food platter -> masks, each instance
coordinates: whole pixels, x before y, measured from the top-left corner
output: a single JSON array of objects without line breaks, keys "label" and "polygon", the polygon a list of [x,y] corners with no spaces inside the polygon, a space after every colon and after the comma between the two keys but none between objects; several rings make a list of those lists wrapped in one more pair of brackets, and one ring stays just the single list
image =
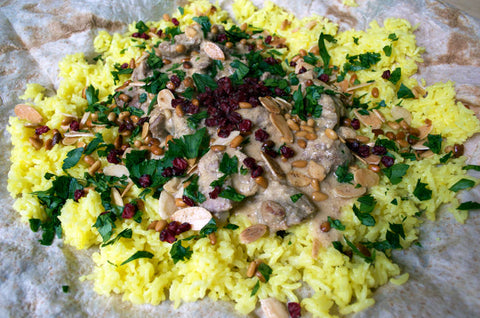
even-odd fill
[{"label": "food platter", "polygon": [[[78,282],[78,276],[90,272],[89,251],[80,253],[70,246],[63,246],[61,241],[46,249],[39,249],[35,237],[26,226],[19,223],[13,209],[4,209],[2,253],[5,259],[0,268],[2,274],[5,278],[1,309],[15,317],[33,313],[38,316],[56,314],[70,310],[73,315],[136,316],[154,315],[160,311],[169,312],[173,310],[168,302],[157,307],[145,305],[136,306],[120,301],[120,297],[103,298],[93,293],[90,282]],[[37,82],[53,88],[58,84],[56,64],[63,55],[90,48],[96,27],[104,27],[111,31],[119,31],[123,24],[123,17],[128,15],[128,21],[155,19],[153,12],[163,12],[165,3],[155,5],[153,11],[148,2],[133,13],[127,4],[113,7],[91,3],[88,7],[77,12],[76,3],[70,2],[57,8],[58,4],[15,4],[2,8],[5,25],[10,27],[1,35],[6,38],[2,60],[6,84],[2,89],[3,106],[11,112],[27,82]],[[395,254],[396,259],[412,277],[405,285],[398,287],[390,284],[379,289],[376,295],[377,304],[357,316],[395,316],[405,313],[422,315],[425,311],[431,314],[458,316],[474,316],[479,309],[474,295],[478,295],[478,285],[472,277],[477,277],[475,246],[479,235],[479,219],[474,213],[465,225],[457,224],[453,218],[443,212],[439,222],[433,223],[427,222],[421,231],[423,249],[415,247],[407,251]],[[409,17],[412,24],[421,23],[417,34],[419,45],[427,47],[425,67],[421,67],[420,77],[425,77],[427,84],[448,78],[456,81],[458,86],[464,88],[462,98],[474,108],[475,100],[475,89],[480,83],[479,77],[471,77],[471,71],[479,68],[479,59],[475,55],[478,38],[479,22],[441,4],[407,1],[401,5],[391,3],[380,5],[374,1],[363,3],[357,8],[346,7],[338,3],[328,7],[316,2],[293,8],[280,0],[278,4],[290,9],[299,16],[304,16],[306,12],[314,12],[325,15],[345,28],[365,29],[371,19],[381,20],[390,16]],[[178,315],[186,317],[210,307],[211,300],[183,305],[175,311]],[[221,316],[230,311],[228,304],[215,303],[216,313]],[[13,22],[7,17],[20,6],[23,13]],[[449,34],[449,43],[433,36],[443,31]],[[12,204],[12,200],[5,194],[2,200],[9,208]],[[44,38],[37,36],[43,32],[41,26],[51,28]],[[58,286],[69,285],[71,292],[64,294]],[[460,47],[465,43],[470,43],[464,50],[452,52],[454,48]],[[478,142],[470,141],[473,153],[477,152]],[[39,19],[38,27],[30,25],[32,18]],[[27,299],[28,306],[19,306],[20,299]],[[74,22],[65,22],[65,11]],[[3,159],[7,163],[8,153],[2,153]],[[4,166],[4,179],[9,166]],[[3,118],[1,123],[5,127],[7,119]],[[6,145],[9,140],[4,130]],[[423,12],[417,16],[411,12]]]}]

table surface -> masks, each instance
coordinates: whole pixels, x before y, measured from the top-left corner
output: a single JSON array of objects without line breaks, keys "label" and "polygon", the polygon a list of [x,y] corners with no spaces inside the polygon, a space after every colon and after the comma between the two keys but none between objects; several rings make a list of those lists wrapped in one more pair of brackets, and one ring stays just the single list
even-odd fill
[{"label": "table surface", "polygon": [[466,12],[472,16],[473,16],[480,19],[480,1],[478,0],[443,0],[443,1],[453,5],[454,6]]}]

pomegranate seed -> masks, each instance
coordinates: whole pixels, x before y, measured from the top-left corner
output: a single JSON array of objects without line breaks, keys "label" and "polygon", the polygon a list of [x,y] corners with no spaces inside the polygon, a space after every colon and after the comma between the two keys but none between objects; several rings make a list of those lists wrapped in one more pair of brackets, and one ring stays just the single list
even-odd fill
[{"label": "pomegranate seed", "polygon": [[383,72],[382,77],[382,78],[387,80],[391,77],[391,73],[390,70],[387,70]]},{"label": "pomegranate seed", "polygon": [[112,149],[107,156],[107,161],[110,163],[116,164],[120,163],[120,160],[117,155],[118,155],[116,149]]},{"label": "pomegranate seed", "polygon": [[295,67],[297,64],[297,63],[293,61],[289,61],[291,62],[289,63],[291,67]]},{"label": "pomegranate seed", "polygon": [[302,66],[300,70],[299,69],[298,74],[301,74],[306,72],[308,70],[306,68]]},{"label": "pomegranate seed", "polygon": [[227,37],[226,34],[222,33],[220,34],[218,34],[217,38],[217,42],[218,42],[222,43],[227,41]]},{"label": "pomegranate seed", "polygon": [[160,235],[160,239],[161,241],[170,243],[170,244],[176,241],[175,235],[172,231],[165,229],[161,231]]},{"label": "pomegranate seed", "polygon": [[181,176],[185,173],[185,169],[180,169],[176,167],[172,167],[172,175],[175,176]]},{"label": "pomegranate seed", "polygon": [[272,36],[270,35],[269,35],[265,38],[264,42],[267,44],[270,44],[272,40]]},{"label": "pomegranate seed", "polygon": [[163,32],[163,30],[159,29],[161,30],[158,30],[156,34],[160,37],[162,36]]},{"label": "pomegranate seed", "polygon": [[261,141],[261,142],[265,141],[269,138],[269,134],[264,130],[262,129],[258,129],[255,133],[255,138],[257,141]]},{"label": "pomegranate seed", "polygon": [[82,189],[78,189],[74,191],[74,201],[77,202],[78,202],[79,199],[85,195],[85,191]]},{"label": "pomegranate seed", "polygon": [[42,134],[47,132],[51,129],[47,126],[41,126],[35,129],[35,134],[38,135],[42,135]]},{"label": "pomegranate seed", "polygon": [[180,223],[176,221],[173,221],[168,224],[166,229],[173,232],[174,233],[175,233],[177,229],[180,224]]},{"label": "pomegranate seed", "polygon": [[133,218],[135,214],[136,210],[136,206],[130,203],[126,203],[128,204],[125,204],[122,214],[122,218],[127,219]]},{"label": "pomegranate seed", "polygon": [[251,121],[247,119],[243,119],[240,123],[239,125],[239,129],[241,133],[246,133],[250,131],[252,127],[252,123]]},{"label": "pomegranate seed", "polygon": [[243,164],[248,168],[251,169],[255,169],[257,166],[256,161],[255,159],[251,157],[248,157],[243,160]]},{"label": "pomegranate seed", "polygon": [[294,153],[293,149],[290,148],[286,146],[282,146],[280,149],[282,156],[288,159],[294,156],[295,153]]},{"label": "pomegranate seed", "polygon": [[121,66],[122,69],[124,69],[128,68],[129,64],[127,63],[123,63]]},{"label": "pomegranate seed", "polygon": [[181,170],[186,170],[188,166],[188,162],[183,158],[178,157],[174,159],[172,163],[173,167],[178,169]]},{"label": "pomegranate seed", "polygon": [[221,187],[219,186],[215,186],[214,190],[209,193],[209,197],[212,199],[217,199],[220,193],[221,189]]},{"label": "pomegranate seed", "polygon": [[365,158],[369,156],[370,154],[370,147],[367,145],[360,145],[357,152],[360,157]]},{"label": "pomegranate seed", "polygon": [[372,149],[372,153],[376,155],[385,155],[387,153],[387,149],[383,146],[374,146]]},{"label": "pomegranate seed", "polygon": [[80,125],[78,121],[72,121],[70,124],[70,129],[73,131],[78,131],[80,129]]},{"label": "pomegranate seed", "polygon": [[164,169],[162,173],[162,176],[165,177],[172,177],[173,175],[173,171],[172,167],[168,167]]},{"label": "pomegranate seed", "polygon": [[318,77],[319,79],[320,80],[324,82],[328,82],[329,80],[329,75],[324,73],[322,74]]},{"label": "pomegranate seed", "polygon": [[144,188],[146,188],[152,184],[151,177],[151,176],[147,174],[143,174],[139,179],[139,184]]},{"label": "pomegranate seed", "polygon": [[184,195],[182,197],[183,202],[189,206],[195,206],[195,202],[191,198]]},{"label": "pomegranate seed", "polygon": [[301,307],[299,303],[293,302],[289,302],[287,305],[288,310],[291,318],[297,318],[301,317]]},{"label": "pomegranate seed", "polygon": [[351,121],[351,125],[350,123],[351,127],[355,130],[358,130],[360,127],[360,122],[359,120],[355,118],[356,119],[352,119]]},{"label": "pomegranate seed", "polygon": [[381,158],[381,162],[386,168],[391,167],[394,163],[394,158],[393,158],[389,156],[384,156]]},{"label": "pomegranate seed", "polygon": [[263,174],[264,170],[261,166],[257,166],[256,168],[251,171],[251,177],[254,178],[261,176]]},{"label": "pomegranate seed", "polygon": [[178,20],[176,18],[172,18],[171,21],[175,26],[178,26],[180,24]]},{"label": "pomegranate seed", "polygon": [[355,152],[357,152],[360,146],[360,143],[355,139],[347,139],[346,142],[347,147],[352,151]]},{"label": "pomegranate seed", "polygon": [[172,75],[170,78],[171,82],[176,86],[174,87],[179,87],[181,83],[181,82],[180,78],[176,75]]},{"label": "pomegranate seed", "polygon": [[176,235],[178,235],[182,233],[190,230],[191,228],[191,224],[185,222],[179,225],[178,226],[175,232]]}]

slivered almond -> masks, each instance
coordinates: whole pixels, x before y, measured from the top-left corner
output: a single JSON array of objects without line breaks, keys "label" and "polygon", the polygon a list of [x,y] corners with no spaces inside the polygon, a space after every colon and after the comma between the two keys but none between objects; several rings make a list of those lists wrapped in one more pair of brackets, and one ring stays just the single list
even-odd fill
[{"label": "slivered almond", "polygon": [[311,179],[302,173],[294,170],[293,170],[288,173],[287,174],[287,178],[289,182],[292,186],[299,187],[304,187],[310,184],[311,180]]},{"label": "slivered almond", "polygon": [[318,179],[320,182],[324,180],[326,176],[326,172],[324,167],[320,164],[317,163],[313,161],[309,161],[307,167],[308,173],[311,178]]},{"label": "slivered almond", "polygon": [[253,242],[257,240],[263,236],[265,234],[267,230],[267,226],[263,224],[256,224],[249,227],[248,227],[241,232],[239,236],[240,237],[240,241],[244,244],[248,244]]},{"label": "slivered almond", "polygon": [[278,114],[280,113],[280,109],[276,101],[276,100],[269,96],[265,96],[267,97],[259,97],[259,100],[263,107],[264,106],[269,112],[273,113]]},{"label": "slivered almond", "polygon": [[380,162],[381,158],[379,156],[372,154],[365,158],[365,162],[368,164],[373,164],[378,165]]},{"label": "slivered almond", "polygon": [[276,178],[281,179],[285,179],[285,173],[274,159],[269,156],[262,151],[261,154],[262,158],[265,162],[270,171]]},{"label": "slivered almond", "polygon": [[425,150],[429,150],[430,148],[428,146],[424,145],[425,141],[426,140],[422,140],[416,143],[417,144],[412,145],[412,149],[417,150],[421,150],[421,151]]},{"label": "slivered almond", "polygon": [[110,165],[103,168],[103,170],[104,174],[108,176],[112,176],[120,178],[123,176],[125,176],[129,177],[129,172],[126,166],[122,165]]},{"label": "slivered almond", "polygon": [[118,206],[124,206],[123,200],[121,195],[118,190],[114,187],[112,187],[111,190],[111,198],[114,204]]},{"label": "slivered almond", "polygon": [[80,127],[84,127],[84,126],[88,120],[90,116],[91,113],[90,112],[86,112],[82,117],[82,118],[79,124],[80,124]]},{"label": "slivered almond", "polygon": [[279,131],[282,135],[286,142],[291,143],[293,142],[293,135],[285,119],[282,115],[278,114],[270,113],[269,117],[272,123]]},{"label": "slivered almond", "polygon": [[42,115],[34,108],[32,106],[24,104],[19,104],[15,106],[14,111],[17,117],[21,119],[26,120],[33,124],[38,124],[42,123],[43,119]]},{"label": "slivered almond", "polygon": [[372,111],[382,122],[383,124],[386,121],[385,118],[381,112],[376,109],[373,109]]},{"label": "slivered almond", "polygon": [[134,184],[132,180],[130,183],[129,181],[129,183],[122,192],[121,196],[124,197],[130,190],[133,186]]},{"label": "slivered almond", "polygon": [[419,136],[418,137],[419,139],[423,139],[427,138],[428,134],[432,131],[433,127],[431,123],[430,125],[425,125],[418,128],[419,132]]},{"label": "slivered almond", "polygon": [[292,104],[283,99],[279,97],[276,97],[274,98],[281,109],[282,110],[286,112],[289,112],[291,110],[292,106]]},{"label": "slivered almond", "polygon": [[170,218],[175,221],[182,223],[186,222],[191,224],[192,230],[196,231],[200,230],[212,219],[212,215],[209,211],[204,208],[200,207],[188,207],[190,208],[185,208],[177,211],[172,214]]},{"label": "slivered almond", "polygon": [[356,183],[361,185],[364,187],[371,187],[377,185],[379,181],[379,177],[378,174],[369,169],[365,168],[361,168],[363,169],[357,169],[354,173],[354,179]]},{"label": "slivered almond", "polygon": [[347,88],[345,91],[349,92],[352,91],[365,87],[369,86],[375,83],[375,81],[371,82],[361,84]]},{"label": "slivered almond", "polygon": [[68,138],[72,138],[89,137],[94,137],[94,135],[93,133],[83,132],[69,132],[64,134],[64,137]]},{"label": "slivered almond", "polygon": [[351,184],[343,184],[334,188],[333,192],[337,197],[346,198],[352,198],[359,197],[365,193],[366,192],[366,188],[365,187],[361,187],[357,188],[353,185]]},{"label": "slivered almond", "polygon": [[409,125],[411,125],[412,117],[411,113],[406,109],[403,107],[398,106],[394,106],[391,110],[391,114],[394,119],[394,120],[403,119]]},{"label": "slivered almond", "polygon": [[260,300],[262,310],[266,318],[288,318],[289,314],[284,304],[274,298],[266,298]]},{"label": "slivered almond", "polygon": [[171,214],[176,210],[175,199],[170,193],[166,191],[162,191],[160,194],[159,200],[158,211],[161,218],[166,219],[170,218]]},{"label": "slivered almond", "polygon": [[212,42],[210,42],[206,41],[208,42],[204,42],[202,46],[203,51],[212,59],[217,60],[225,60],[225,56],[224,53],[221,48]]},{"label": "slivered almond", "polygon": [[369,126],[373,128],[371,129],[377,129],[381,128],[383,122],[382,121],[378,116],[373,113],[369,113],[369,115],[364,115],[360,114],[357,110],[354,110],[354,115],[358,118],[360,122],[366,126]]},{"label": "slivered almond", "polygon": [[62,144],[65,145],[71,145],[75,144],[78,140],[80,138],[72,137],[66,137],[62,139]]}]

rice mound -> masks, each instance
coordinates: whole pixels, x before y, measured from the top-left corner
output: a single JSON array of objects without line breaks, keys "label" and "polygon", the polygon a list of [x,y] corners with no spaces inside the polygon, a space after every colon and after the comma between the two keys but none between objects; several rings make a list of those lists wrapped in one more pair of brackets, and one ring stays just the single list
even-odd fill
[{"label": "rice mound", "polygon": [[[236,310],[243,314],[253,311],[259,299],[274,297],[283,302],[300,301],[303,308],[318,317],[333,317],[335,311],[343,315],[359,311],[373,304],[372,291],[402,273],[399,266],[382,253],[377,253],[374,267],[356,256],[351,259],[331,246],[321,249],[318,258],[312,258],[311,224],[307,222],[292,228],[287,241],[275,236],[265,237],[247,245],[240,243],[238,234],[250,224],[244,217],[232,216],[230,222],[239,226],[237,230],[218,229],[217,244],[211,245],[207,237],[189,243],[194,252],[190,260],[174,264],[169,254],[170,244],[160,241],[156,232],[146,230],[148,224],[157,218],[157,200],[147,195],[142,224],[127,219],[118,223],[114,235],[129,227],[133,232],[133,237],[99,249],[92,257],[95,264],[93,272],[82,279],[93,280],[95,291],[103,295],[122,294],[124,299],[136,304],[147,303],[155,305],[169,298],[176,305],[205,298],[234,301]],[[423,49],[416,46],[414,28],[404,19],[387,19],[381,27],[375,20],[366,31],[351,30],[337,34],[337,25],[322,17],[314,16],[300,20],[268,1],[260,11],[248,0],[237,0],[233,5],[236,21],[262,28],[286,38],[289,50],[279,50],[288,60],[302,49],[308,49],[315,45],[321,32],[335,35],[337,43],[326,43],[334,65],[343,65],[347,53],[353,55],[368,52],[382,52],[383,47],[390,44],[389,34],[394,33],[400,38],[393,43],[393,53],[375,65],[376,72],[360,71],[356,74],[362,83],[375,79],[374,86],[380,90],[380,98],[372,98],[370,86],[357,90],[355,96],[365,95],[362,100],[377,103],[384,99],[387,106],[382,111],[388,119],[391,106],[397,103],[396,92],[401,82],[410,86],[416,85],[416,80],[410,77],[416,73]],[[415,214],[424,209],[426,218],[434,220],[439,205],[453,202],[451,211],[460,223],[468,217],[468,211],[457,211],[458,201],[449,187],[466,175],[463,158],[451,159],[448,164],[438,165],[440,155],[435,155],[430,158],[409,163],[411,167],[401,183],[392,186],[385,176],[371,192],[378,204],[372,214],[378,221],[374,227],[366,227],[355,217],[351,206],[344,207],[341,221],[346,227],[345,236],[352,241],[385,239],[389,223],[403,223],[406,237],[400,241],[406,248],[417,240],[420,219]],[[111,73],[116,62],[122,64],[139,57],[142,51],[130,35],[136,30],[133,23],[124,35],[100,31],[94,42],[95,50],[104,57],[91,65],[82,53],[66,56],[60,64],[61,82],[55,96],[46,97],[43,87],[37,84],[29,84],[22,98],[31,99],[34,107],[45,117],[50,128],[60,128],[62,113],[81,115],[88,104],[81,96],[83,88],[91,84],[98,88],[100,101],[115,89]],[[44,178],[45,173],[62,174],[61,164],[73,146],[55,145],[52,150],[33,150],[27,138],[33,133],[17,117],[11,117],[8,126],[13,145],[8,190],[16,200],[14,206],[25,222],[32,218],[46,218],[42,207],[32,192],[49,188],[52,183]],[[406,100],[402,105],[413,113],[413,127],[421,126],[428,117],[434,124],[433,133],[442,134],[448,144],[461,143],[480,130],[480,123],[471,111],[455,100],[454,83],[436,83],[426,89],[428,93],[425,98]],[[61,214],[64,242],[80,249],[101,245],[102,240],[96,229],[92,227],[98,214],[103,212],[99,195],[92,191],[78,202],[68,201]],[[227,21],[227,27],[233,24],[225,11],[219,10],[212,12],[210,2],[204,0],[191,3],[184,8],[184,15],[174,14],[183,26],[192,22],[192,17],[207,13],[213,24]],[[257,280],[245,276],[250,259],[263,259],[274,270],[268,284],[261,284],[257,294],[249,296]],[[420,201],[411,195],[419,178],[433,191],[432,200]],[[398,84],[379,80],[379,72],[401,66],[402,77]],[[121,262],[139,250],[149,251],[155,255],[152,259],[138,259],[120,267]],[[69,171],[73,177],[82,177],[88,166],[82,161]],[[303,283],[311,290],[311,296],[300,300],[295,292]],[[104,139],[111,143],[118,131],[114,128],[102,131]],[[161,20],[146,25],[164,28],[174,24]],[[127,197],[134,199],[142,191],[134,187]],[[407,274],[393,281],[399,285],[409,279]],[[282,21],[291,20],[290,26],[282,30]],[[362,128],[362,134],[373,136],[369,128]],[[407,160],[398,156],[397,163]],[[147,49],[154,44],[147,40]],[[102,167],[109,164],[102,158]],[[122,82],[128,78],[121,74]],[[395,198],[399,205],[391,204]],[[354,37],[359,39],[356,46]],[[181,237],[192,235],[188,232]]]}]

